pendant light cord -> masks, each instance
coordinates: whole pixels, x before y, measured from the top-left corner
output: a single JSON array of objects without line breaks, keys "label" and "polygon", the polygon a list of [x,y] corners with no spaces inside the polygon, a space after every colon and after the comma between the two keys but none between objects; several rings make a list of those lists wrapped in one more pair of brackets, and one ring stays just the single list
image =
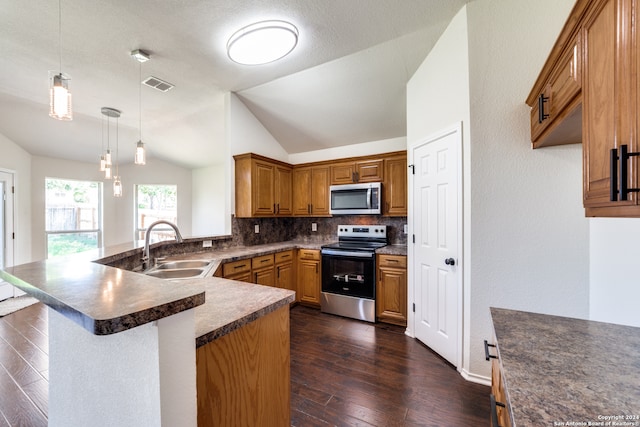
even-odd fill
[{"label": "pendant light cord", "polygon": [[59,0],[59,62],[60,72],[60,76],[62,76],[61,53],[62,48],[61,39],[61,0]]},{"label": "pendant light cord", "polygon": [[119,126],[119,117],[120,116],[116,117],[116,160],[115,158],[116,166],[116,176],[120,177],[119,176]]},{"label": "pendant light cord", "polygon": [[142,137],[141,118],[141,86],[142,86],[141,82],[141,78],[142,72],[141,73],[142,66],[142,62],[140,62],[139,65],[139,78],[138,82],[139,92],[139,141],[142,141]]}]

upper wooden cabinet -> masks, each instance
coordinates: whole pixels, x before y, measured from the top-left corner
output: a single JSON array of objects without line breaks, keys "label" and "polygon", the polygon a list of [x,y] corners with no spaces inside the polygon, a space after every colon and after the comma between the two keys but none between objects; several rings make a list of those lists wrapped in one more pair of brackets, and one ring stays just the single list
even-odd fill
[{"label": "upper wooden cabinet", "polygon": [[235,156],[235,215],[240,218],[261,217],[292,216],[323,217],[330,216],[329,189],[331,184],[344,184],[354,182],[383,182],[383,199],[382,214],[388,216],[407,216],[407,157],[406,152],[397,151],[378,155],[309,163],[294,166],[258,155],[250,153]]},{"label": "upper wooden cabinet", "polygon": [[235,186],[236,216],[241,218],[265,216],[290,216],[292,211],[292,183],[291,166],[268,158],[249,153],[235,156]]},{"label": "upper wooden cabinet", "polygon": [[[533,148],[581,141],[583,145],[583,202],[587,216],[640,216],[640,204],[636,192],[620,194],[621,180],[625,187],[634,189],[638,187],[639,162],[635,156],[622,160],[614,153],[612,159],[612,149],[620,150],[624,145],[629,153],[639,151],[637,118],[640,111],[640,77],[637,71],[640,66],[638,51],[640,36],[635,17],[640,0],[578,0],[575,5],[527,101],[531,108],[531,124]],[[623,178],[620,172],[623,166],[629,171]]]},{"label": "upper wooden cabinet", "polygon": [[383,183],[383,215],[390,216],[407,216],[408,209],[407,204],[407,158],[406,153],[404,154],[388,158],[384,160],[385,174],[385,179]]},{"label": "upper wooden cabinet", "polygon": [[329,216],[329,166],[315,166],[311,167],[294,168],[293,173],[293,214],[297,216]]},{"label": "upper wooden cabinet", "polygon": [[331,185],[373,182],[382,182],[384,177],[384,161],[381,159],[372,159],[374,160],[355,161],[331,164]]}]

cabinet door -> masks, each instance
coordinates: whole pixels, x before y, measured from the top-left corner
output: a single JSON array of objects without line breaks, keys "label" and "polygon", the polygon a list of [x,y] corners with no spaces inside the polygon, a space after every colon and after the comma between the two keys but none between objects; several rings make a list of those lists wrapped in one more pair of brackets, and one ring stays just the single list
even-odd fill
[{"label": "cabinet door", "polygon": [[[492,359],[492,384],[491,389],[496,401],[501,403],[506,404],[506,394],[504,390],[504,386],[500,367],[500,363],[498,359]],[[505,427],[510,427],[511,423],[507,408],[505,407],[497,406],[496,411],[499,425]]]},{"label": "cabinet door", "polygon": [[313,216],[329,216],[329,167],[315,167],[312,169],[311,182],[311,212]]},{"label": "cabinet door", "polygon": [[307,216],[311,214],[311,168],[302,168],[300,169],[294,169],[292,174],[293,196],[293,214],[297,216]]},{"label": "cabinet door", "polygon": [[383,186],[383,214],[390,216],[407,216],[407,160],[406,156],[395,157],[385,160],[385,173],[386,179]]},{"label": "cabinet door", "polygon": [[296,291],[295,286],[294,273],[293,262],[287,262],[276,266],[276,286],[280,288],[285,289]]},{"label": "cabinet door", "polygon": [[273,266],[253,271],[253,283],[262,285],[267,286],[275,286],[276,282],[275,281],[275,274]]},{"label": "cabinet door", "polygon": [[379,269],[378,274],[378,280],[376,292],[376,315],[380,321],[406,326],[407,322],[407,281],[406,256],[379,255],[378,260]]},{"label": "cabinet door", "polygon": [[355,174],[356,182],[366,183],[367,182],[382,182],[384,177],[384,160],[368,160],[366,161],[362,161],[356,162],[355,167]]},{"label": "cabinet door", "polygon": [[274,215],[275,198],[274,194],[275,182],[275,165],[260,161],[254,161],[252,169],[253,191],[252,197],[253,215],[258,216],[270,216]]},{"label": "cabinet door", "polygon": [[319,307],[320,303],[320,251],[315,250],[302,249],[298,251],[297,280],[297,291],[300,295],[300,302],[306,303],[314,306]]},{"label": "cabinet door", "polygon": [[330,169],[331,176],[330,181],[330,185],[350,184],[356,182],[355,177],[355,166],[353,162],[349,162],[345,163],[337,163],[332,165]]},{"label": "cabinet door", "polygon": [[275,171],[275,181],[274,185],[275,203],[276,204],[275,211],[276,215],[284,216],[288,216],[292,215],[293,209],[292,173],[291,169],[279,166],[276,166]]},{"label": "cabinet door", "polygon": [[[583,112],[583,165],[584,205],[587,209],[587,215],[596,214],[587,208],[612,207],[617,208],[635,204],[636,194],[630,195],[628,202],[610,202],[610,149],[627,143],[630,151],[637,151],[637,145],[633,139],[635,132],[635,101],[632,97],[636,90],[631,78],[635,78],[631,61],[633,57],[631,38],[632,29],[631,20],[631,0],[603,0],[596,2],[583,27],[584,57]],[[635,187],[636,169],[631,169],[629,187]]]}]

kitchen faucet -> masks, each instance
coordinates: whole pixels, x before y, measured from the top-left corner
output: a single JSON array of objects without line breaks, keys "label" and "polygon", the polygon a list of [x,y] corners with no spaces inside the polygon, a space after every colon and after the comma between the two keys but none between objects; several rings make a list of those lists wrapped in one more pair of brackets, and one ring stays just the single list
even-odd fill
[{"label": "kitchen faucet", "polygon": [[150,247],[150,235],[151,231],[156,225],[160,224],[164,224],[168,225],[174,229],[177,243],[182,243],[183,239],[176,225],[168,221],[164,220],[159,220],[154,222],[146,229],[145,236],[145,243],[143,253],[142,263],[142,267],[143,271],[148,268],[150,252],[149,245]]}]

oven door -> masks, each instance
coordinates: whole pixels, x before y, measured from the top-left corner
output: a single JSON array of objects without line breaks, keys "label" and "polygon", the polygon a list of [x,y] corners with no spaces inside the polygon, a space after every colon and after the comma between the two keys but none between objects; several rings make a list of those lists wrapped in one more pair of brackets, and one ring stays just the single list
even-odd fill
[{"label": "oven door", "polygon": [[369,299],[375,299],[375,254],[371,252],[343,251],[342,250],[322,250],[322,292],[344,295]]}]

